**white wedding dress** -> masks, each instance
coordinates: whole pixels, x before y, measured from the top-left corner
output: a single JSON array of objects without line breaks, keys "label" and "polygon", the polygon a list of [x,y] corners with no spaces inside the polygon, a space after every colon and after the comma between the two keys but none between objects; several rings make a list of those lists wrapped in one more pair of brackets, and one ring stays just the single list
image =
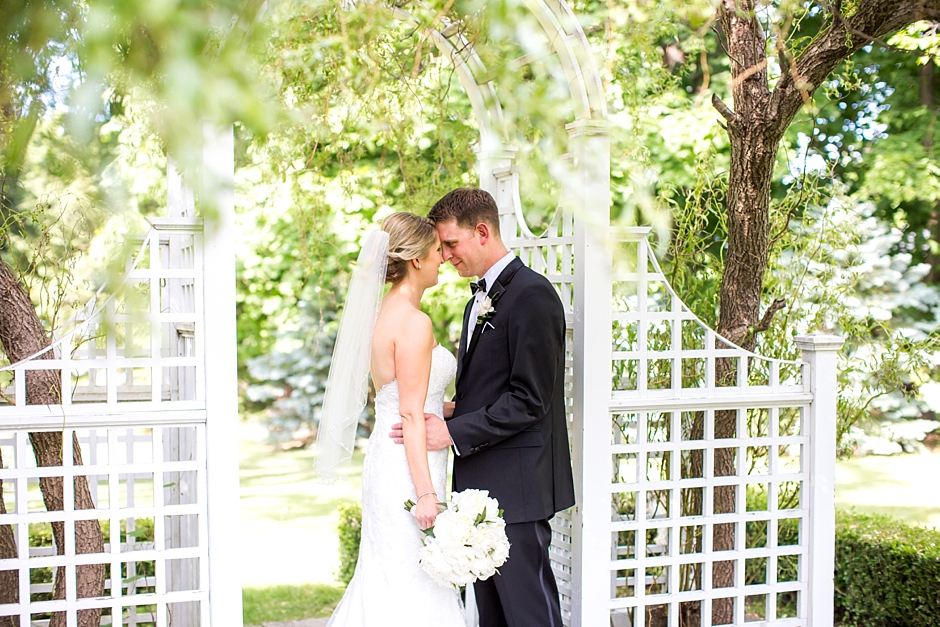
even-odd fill
[{"label": "white wedding dress", "polygon": [[[380,389],[375,398],[375,426],[369,441],[362,474],[362,525],[360,550],[354,576],[327,625],[333,627],[459,627],[465,626],[465,616],[457,591],[434,582],[422,569],[417,558],[423,536],[412,514],[404,509],[404,502],[417,497],[403,447],[388,436],[392,425],[400,421],[398,383],[394,380]],[[425,411],[442,417],[444,392],[456,371],[456,360],[450,352],[438,344],[432,351],[432,362]],[[440,501],[444,501],[448,451],[444,450],[428,452],[430,475]]]}]

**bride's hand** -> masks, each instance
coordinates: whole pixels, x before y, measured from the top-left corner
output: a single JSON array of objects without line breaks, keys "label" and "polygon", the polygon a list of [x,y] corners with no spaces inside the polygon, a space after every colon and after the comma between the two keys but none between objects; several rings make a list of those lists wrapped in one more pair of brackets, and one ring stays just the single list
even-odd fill
[{"label": "bride's hand", "polygon": [[418,500],[415,511],[415,516],[419,525],[422,530],[432,527],[437,516],[440,510],[437,500],[437,496],[434,492],[430,494],[423,495]]},{"label": "bride's hand", "polygon": [[454,414],[455,402],[451,401],[446,401],[443,405],[443,417],[447,419],[452,418]]}]

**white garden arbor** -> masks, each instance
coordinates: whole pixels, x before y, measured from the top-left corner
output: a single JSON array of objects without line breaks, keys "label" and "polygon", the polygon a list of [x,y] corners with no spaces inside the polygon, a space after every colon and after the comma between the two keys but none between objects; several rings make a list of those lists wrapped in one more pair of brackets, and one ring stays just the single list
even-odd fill
[{"label": "white garden arbor", "polygon": [[[504,238],[529,266],[545,274],[557,288],[566,309],[568,330],[567,394],[577,506],[553,519],[553,559],[566,625],[592,627],[710,625],[716,604],[732,604],[731,624],[832,625],[836,353],[842,341],[828,336],[801,337],[802,363],[767,360],[725,342],[690,312],[667,283],[647,241],[648,229],[610,229],[610,145],[604,92],[587,40],[572,9],[562,0],[524,0],[563,74],[571,99],[568,155],[558,210],[548,229],[536,237],[528,227],[515,158],[492,77],[458,25],[443,23],[429,35],[452,63],[471,101],[480,134],[477,152],[480,184],[497,198]],[[237,528],[232,522],[238,506],[234,311],[233,148],[231,133],[206,133],[204,198],[213,208],[211,220],[201,218],[179,177],[169,172],[167,218],[156,221],[129,262],[126,285],[58,333],[54,357],[12,365],[11,404],[0,407],[0,441],[5,466],[0,471],[9,505],[0,522],[14,527],[19,556],[0,562],[0,570],[19,571],[20,603],[0,606],[0,616],[18,616],[23,627],[42,612],[64,611],[71,627],[80,608],[107,608],[103,624],[230,627],[241,624]],[[29,548],[29,524],[91,517],[106,523],[105,553],[76,556],[70,523],[62,556],[52,546]],[[97,509],[74,511],[69,480],[65,482],[65,512],[48,512],[30,500],[29,488],[42,476],[88,476]],[[64,390],[62,406],[26,406],[25,373],[44,368],[61,369]],[[64,432],[64,467],[36,469],[27,433],[54,429]],[[105,598],[76,598],[75,566],[101,562],[109,567]],[[50,583],[30,583],[31,570],[65,566],[66,599],[36,600]],[[733,434],[715,437],[716,416],[735,416]],[[733,546],[717,550],[713,538],[718,527],[733,533]],[[732,455],[734,471],[716,473],[716,452]],[[735,379],[717,380],[720,360],[733,360]],[[715,492],[733,490],[733,507],[716,509]],[[73,432],[81,446],[84,466],[70,465]],[[718,588],[712,578],[717,569],[733,575]],[[413,19],[401,9],[393,9],[402,20]],[[134,530],[153,527],[146,539]]]}]

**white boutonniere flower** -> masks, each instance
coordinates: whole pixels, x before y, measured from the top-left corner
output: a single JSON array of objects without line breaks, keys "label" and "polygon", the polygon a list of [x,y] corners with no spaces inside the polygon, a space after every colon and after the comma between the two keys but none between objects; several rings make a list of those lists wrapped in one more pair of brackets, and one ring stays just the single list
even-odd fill
[{"label": "white boutonniere flower", "polygon": [[496,312],[494,305],[490,297],[486,296],[482,301],[477,312],[476,325],[479,325],[493,317]]}]

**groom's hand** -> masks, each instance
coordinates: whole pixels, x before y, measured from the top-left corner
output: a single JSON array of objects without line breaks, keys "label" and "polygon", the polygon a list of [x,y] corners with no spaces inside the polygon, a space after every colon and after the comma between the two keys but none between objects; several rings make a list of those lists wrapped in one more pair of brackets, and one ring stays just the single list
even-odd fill
[{"label": "groom's hand", "polygon": [[[453,445],[445,421],[439,417],[433,414],[426,413],[425,418],[427,450],[439,450],[447,448]],[[399,444],[403,444],[403,432],[401,423],[394,423],[392,427],[389,437]]]}]

